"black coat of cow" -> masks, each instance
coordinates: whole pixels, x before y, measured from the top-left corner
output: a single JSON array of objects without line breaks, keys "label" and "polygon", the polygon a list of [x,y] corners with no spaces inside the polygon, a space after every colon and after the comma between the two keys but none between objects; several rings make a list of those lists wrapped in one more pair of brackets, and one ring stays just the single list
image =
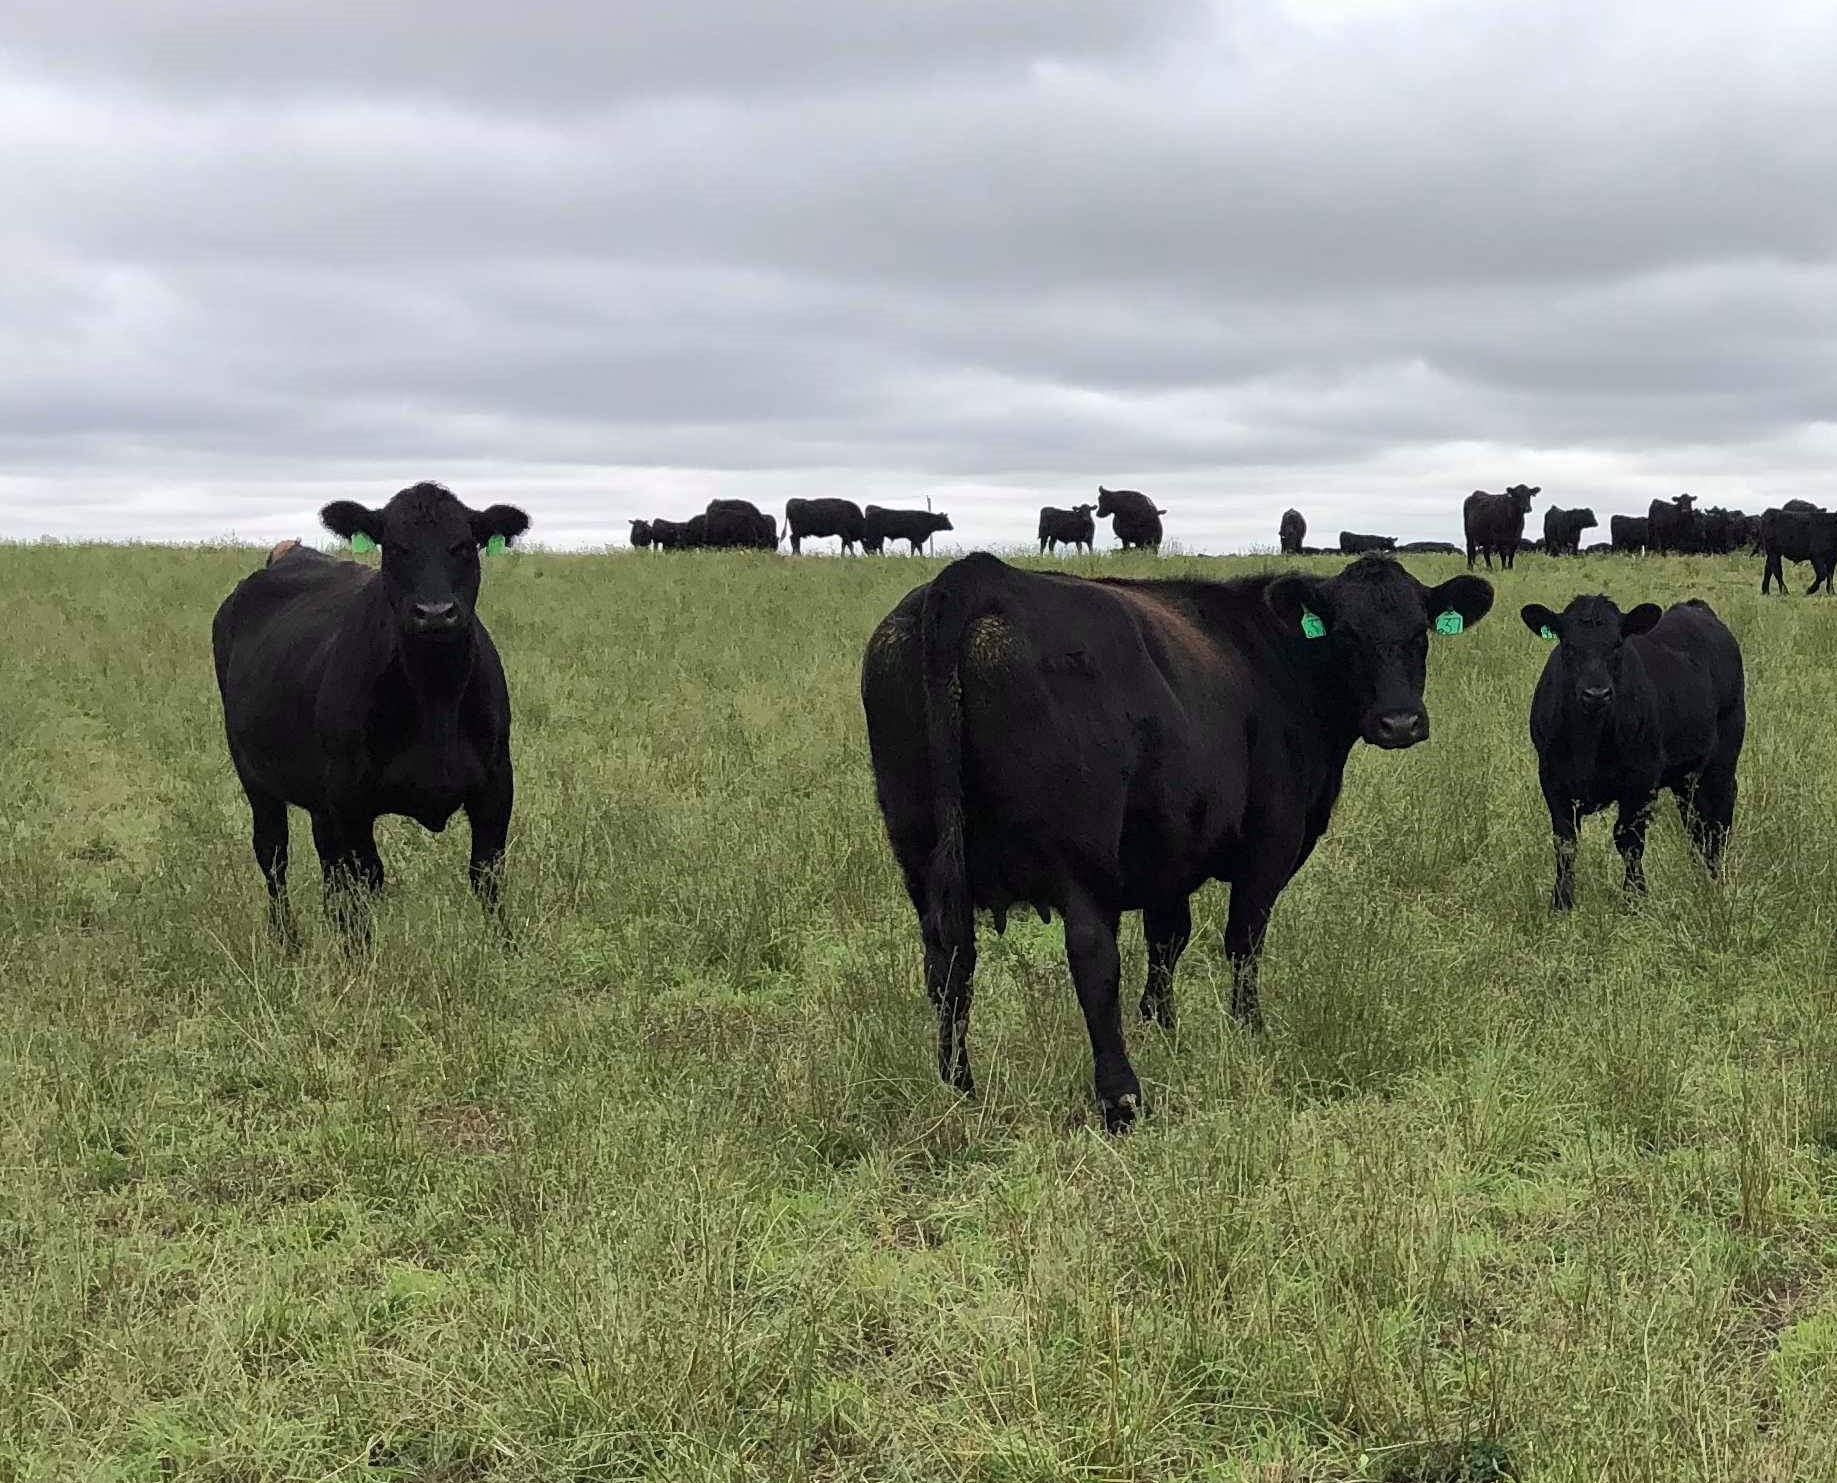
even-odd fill
[{"label": "black coat of cow", "polygon": [[1628,553],[1640,553],[1648,550],[1649,524],[1647,517],[1615,515],[1610,517],[1609,527],[1612,549],[1617,552]]},{"label": "black coat of cow", "polygon": [[1094,544],[1095,522],[1093,516],[1095,505],[1086,503],[1068,510],[1044,506],[1039,513],[1038,536],[1041,553],[1056,550],[1058,544],[1065,543],[1084,553],[1091,552]]},{"label": "black coat of cow", "polygon": [[1155,506],[1145,494],[1132,490],[1109,490],[1100,485],[1098,491],[1099,497],[1095,512],[1098,518],[1112,519],[1114,535],[1124,550],[1136,548],[1158,551],[1163,539],[1162,517],[1166,511]]},{"label": "black coat of cow", "polygon": [[1117,935],[1120,913],[1141,910],[1150,961],[1141,1012],[1171,1025],[1174,969],[1190,933],[1189,896],[1210,878],[1232,883],[1225,943],[1235,974],[1234,1012],[1258,1023],[1256,964],[1273,905],[1329,823],[1353,743],[1406,748],[1429,734],[1422,689],[1432,624],[1480,621],[1494,600],[1490,584],[1467,574],[1428,589],[1393,560],[1368,556],[1329,578],[1292,572],[1214,581],[1089,580],[1064,574],[1018,570],[982,552],[955,562],[900,602],[868,641],[861,686],[879,807],[922,932],[927,988],[938,1011],[939,1074],[965,1092],[973,1087],[966,1040],[976,949],[974,911],[990,909],[998,931],[1016,904],[1062,916],[1068,960],[1092,1044],[1096,1093],[1109,1128],[1127,1126],[1141,1094],[1122,1036]]},{"label": "black coat of cow", "polygon": [[366,930],[364,892],[381,889],[385,873],[374,842],[374,822],[384,814],[404,815],[437,832],[463,807],[471,827],[470,881],[487,905],[494,905],[513,799],[509,697],[499,655],[475,609],[480,583],[480,549],[497,536],[509,542],[528,529],[528,516],[512,505],[472,511],[440,485],[423,483],[397,493],[381,510],[342,500],[325,506],[320,517],[336,535],[366,537],[382,549],[377,570],[298,546],[240,582],[214,616],[212,643],[231,759],[251,807],[255,856],[269,887],[271,921],[285,933],[292,932],[287,906],[288,804],[309,811],[329,902],[353,932]]},{"label": "black coat of cow", "polygon": [[706,516],[704,512],[682,522],[654,517],[649,523],[653,545],[662,551],[699,549],[705,545]]},{"label": "black coat of cow", "polygon": [[935,533],[953,529],[949,515],[925,510],[908,510],[890,509],[870,504],[865,508],[862,543],[865,551],[881,553],[887,540],[907,540],[911,554],[919,554]]},{"label": "black coat of cow", "polygon": [[1585,530],[1597,527],[1599,523],[1594,511],[1588,508],[1565,509],[1553,506],[1546,509],[1544,521],[1544,551],[1548,556],[1579,555],[1582,534]]},{"label": "black coat of cow", "polygon": [[1342,531],[1339,535],[1339,550],[1341,554],[1350,555],[1391,552],[1396,549],[1396,537]]},{"label": "black coat of cow", "polygon": [[1759,520],[1742,512],[1721,507],[1712,507],[1700,513],[1701,550],[1707,554],[1731,554],[1745,548],[1759,549]]},{"label": "black coat of cow", "polygon": [[787,501],[785,512],[785,532],[789,538],[793,554],[801,554],[802,540],[820,537],[839,537],[843,554],[853,554],[855,546],[863,539],[865,517],[860,507],[851,501],[839,498],[793,498]]},{"label": "black coat of cow", "polygon": [[704,523],[703,543],[710,549],[751,549],[776,550],[778,538],[776,523],[749,501],[737,499],[717,499],[710,502],[703,513]]},{"label": "black coat of cow", "polygon": [[1764,559],[1762,593],[1768,593],[1776,580],[1783,595],[1787,590],[1782,563],[1787,560],[1810,562],[1813,568],[1814,579],[1806,595],[1816,594],[1821,585],[1827,593],[1831,591],[1833,570],[1837,568],[1837,516],[1812,507],[1808,509],[1770,508],[1760,516],[1760,536]]},{"label": "black coat of cow", "polygon": [[651,521],[643,519],[632,519],[630,523],[630,545],[636,549],[649,549],[653,544]]},{"label": "black coat of cow", "polygon": [[1541,490],[1541,486],[1513,485],[1497,496],[1477,489],[1463,501],[1463,518],[1467,563],[1471,569],[1476,555],[1482,557],[1487,568],[1491,569],[1493,556],[1498,555],[1502,568],[1511,569],[1520,550],[1524,527],[1533,499]]},{"label": "black coat of cow", "polygon": [[1461,554],[1461,548],[1450,542],[1435,540],[1418,540],[1404,543],[1395,547],[1396,551],[1401,554]]},{"label": "black coat of cow", "polygon": [[1681,494],[1670,500],[1652,499],[1648,511],[1648,549],[1657,554],[1697,554],[1703,551],[1702,515],[1694,509],[1695,497],[1688,494]]},{"label": "black coat of cow", "polygon": [[1307,528],[1305,519],[1299,511],[1292,508],[1284,511],[1279,524],[1279,542],[1282,555],[1298,555],[1302,553]]},{"label": "black coat of cow", "polygon": [[1643,855],[1648,821],[1659,789],[1673,790],[1690,839],[1713,876],[1736,810],[1736,767],[1746,730],[1745,689],[1741,654],[1736,639],[1707,604],[1693,598],[1663,611],[1649,602],[1624,613],[1606,596],[1577,596],[1560,615],[1534,603],[1520,610],[1527,628],[1558,639],[1533,695],[1530,729],[1555,842],[1556,874],[1551,907],[1566,911],[1573,903],[1577,821],[1609,806],[1617,807],[1614,841],[1624,860],[1626,889],[1644,891]]}]

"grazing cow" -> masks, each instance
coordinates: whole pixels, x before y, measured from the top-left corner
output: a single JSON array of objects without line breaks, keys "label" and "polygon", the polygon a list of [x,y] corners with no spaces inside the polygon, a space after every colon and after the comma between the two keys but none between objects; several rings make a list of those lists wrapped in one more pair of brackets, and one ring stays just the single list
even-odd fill
[{"label": "grazing cow", "polygon": [[1647,825],[1659,788],[1674,792],[1690,839],[1713,877],[1735,812],[1737,765],[1746,725],[1742,656],[1737,641],[1709,606],[1695,598],[1663,610],[1648,602],[1624,613],[1606,596],[1577,596],[1560,615],[1539,604],[1525,605],[1520,614],[1530,631],[1557,640],[1533,695],[1530,729],[1555,842],[1556,876],[1551,901],[1554,911],[1573,906],[1577,821],[1588,814],[1616,805],[1614,840],[1624,863],[1627,891],[1644,892],[1643,855]]},{"label": "grazing cow", "polygon": [[216,612],[211,638],[230,754],[253,815],[253,850],[268,887],[271,923],[287,938],[293,934],[286,896],[289,804],[309,811],[329,904],[349,932],[367,932],[365,893],[381,890],[385,873],[373,839],[377,817],[404,814],[437,833],[463,807],[471,827],[470,880],[483,902],[494,908],[513,797],[509,697],[499,655],[475,610],[480,582],[480,549],[498,538],[509,543],[529,528],[527,514],[507,504],[472,511],[441,485],[424,482],[401,491],[379,510],[346,500],[325,505],[320,518],[335,534],[381,547],[380,567],[338,560],[299,545],[241,581]]},{"label": "grazing cow", "polygon": [[1599,541],[1588,544],[1583,550],[1583,554],[1589,555],[1606,554],[1611,553],[1616,549],[1611,541]]},{"label": "grazing cow", "polygon": [[1477,489],[1463,502],[1463,519],[1466,547],[1467,565],[1471,569],[1476,555],[1480,555],[1490,571],[1493,555],[1498,555],[1502,568],[1511,570],[1520,551],[1524,526],[1533,499],[1542,487],[1519,485],[1509,486],[1503,493],[1495,495]]},{"label": "grazing cow", "polygon": [[1291,508],[1284,512],[1279,522],[1279,539],[1281,552],[1285,555],[1301,555],[1306,532],[1306,521],[1299,511]]},{"label": "grazing cow", "polygon": [[1396,548],[1396,537],[1365,534],[1342,531],[1339,536],[1339,553],[1346,555],[1353,555],[1386,552],[1393,552]]},{"label": "grazing cow", "polygon": [[1113,533],[1124,550],[1134,548],[1158,551],[1163,539],[1162,517],[1166,511],[1155,506],[1146,495],[1134,490],[1109,490],[1099,485],[1096,517],[1113,519]]},{"label": "grazing cow", "polygon": [[886,540],[908,540],[911,554],[918,554],[935,533],[953,529],[949,515],[929,511],[889,509],[870,504],[864,509],[863,546],[868,552],[881,553]]},{"label": "grazing cow", "polygon": [[1049,550],[1056,552],[1057,545],[1062,542],[1074,545],[1075,549],[1087,553],[1092,552],[1094,544],[1095,522],[1093,518],[1094,505],[1085,502],[1068,510],[1044,506],[1039,514],[1038,537],[1042,555]]},{"label": "grazing cow", "polygon": [[704,543],[711,549],[749,549],[776,550],[778,538],[776,523],[749,501],[737,499],[717,499],[710,502],[705,511]]},{"label": "grazing cow", "polygon": [[[1828,594],[1832,589],[1833,570],[1837,568],[1837,514],[1827,513],[1814,507],[1807,509],[1769,508],[1760,518],[1761,540],[1764,557],[1762,592],[1767,594],[1776,580],[1783,595],[1787,590],[1782,567],[1785,560],[1811,562],[1815,577],[1807,592],[1808,596],[1816,593],[1821,585]],[[1806,502],[1794,501],[1802,507]]]},{"label": "grazing cow", "polygon": [[1617,552],[1630,553],[1642,553],[1648,549],[1649,527],[1648,517],[1613,515],[1609,523],[1612,549]]},{"label": "grazing cow", "polygon": [[803,499],[793,498],[787,501],[785,512],[785,528],[794,554],[801,554],[802,540],[815,537],[840,537],[842,554],[854,554],[854,547],[863,538],[864,516],[860,507],[851,501],[838,498]]},{"label": "grazing cow", "polygon": [[1461,554],[1461,548],[1449,542],[1436,540],[1420,540],[1404,543],[1395,547],[1396,551],[1402,554]]},{"label": "grazing cow", "polygon": [[642,519],[632,519],[630,523],[630,544],[635,549],[649,549],[653,544],[652,523],[648,520]]},{"label": "grazing cow", "polygon": [[1546,510],[1544,522],[1544,546],[1547,556],[1579,555],[1582,531],[1597,527],[1599,522],[1593,510],[1588,508],[1566,509],[1553,506]]},{"label": "grazing cow", "polygon": [[1671,500],[1651,500],[1648,512],[1648,549],[1657,554],[1695,554],[1703,551],[1702,517],[1694,508],[1695,496],[1681,494]]},{"label": "grazing cow", "polygon": [[1494,599],[1490,583],[1465,573],[1430,589],[1390,558],[1363,557],[1332,577],[1273,572],[1225,581],[1092,579],[1016,569],[977,552],[910,592],[875,630],[863,657],[862,694],[879,807],[922,931],[927,989],[937,1010],[939,1075],[966,1093],[973,1087],[966,1040],[976,953],[974,910],[989,909],[999,932],[1016,904],[1062,916],[1068,961],[1092,1045],[1096,1094],[1111,1131],[1129,1126],[1141,1095],[1122,1038],[1117,937],[1119,914],[1140,909],[1149,949],[1143,1015],[1173,1025],[1173,971],[1190,934],[1189,895],[1210,878],[1232,883],[1224,943],[1233,965],[1235,1015],[1258,1025],[1257,962],[1273,905],[1328,825],[1353,743],[1405,749],[1430,733],[1422,692],[1432,626],[1450,632],[1483,619]]},{"label": "grazing cow", "polygon": [[704,512],[682,522],[654,517],[649,523],[651,538],[656,548],[666,551],[700,549],[705,543],[706,516]]}]

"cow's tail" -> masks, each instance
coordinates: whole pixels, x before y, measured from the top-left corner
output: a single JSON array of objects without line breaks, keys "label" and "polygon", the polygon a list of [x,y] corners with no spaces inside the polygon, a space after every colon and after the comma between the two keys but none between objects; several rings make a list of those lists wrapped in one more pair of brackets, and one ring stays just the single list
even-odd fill
[{"label": "cow's tail", "polygon": [[930,584],[922,608],[920,628],[927,750],[932,796],[935,843],[925,871],[926,910],[923,928],[926,942],[946,949],[966,947],[973,942],[974,920],[965,846],[963,719],[960,662],[964,635],[976,615],[980,572],[996,559],[980,553],[947,566]]}]

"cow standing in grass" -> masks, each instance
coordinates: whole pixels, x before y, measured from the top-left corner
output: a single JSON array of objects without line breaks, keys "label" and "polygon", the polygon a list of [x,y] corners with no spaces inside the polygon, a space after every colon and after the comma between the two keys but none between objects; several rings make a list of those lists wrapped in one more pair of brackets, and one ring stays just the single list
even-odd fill
[{"label": "cow standing in grass", "polygon": [[1649,536],[1649,518],[1645,517],[1615,515],[1610,517],[1609,524],[1612,550],[1625,554],[1638,554],[1647,551]]},{"label": "cow standing in grass", "polygon": [[1339,550],[1341,554],[1354,555],[1395,552],[1397,542],[1395,537],[1342,531],[1339,535]]},{"label": "cow standing in grass", "polygon": [[423,483],[401,491],[379,510],[345,500],[326,505],[320,516],[332,532],[380,546],[380,567],[336,560],[297,544],[239,583],[216,613],[211,637],[231,759],[251,807],[255,856],[268,886],[271,922],[287,937],[293,933],[286,895],[289,804],[309,811],[329,904],[352,933],[368,931],[364,894],[381,890],[385,873],[373,837],[377,817],[404,814],[437,833],[463,808],[471,827],[470,880],[481,899],[494,908],[513,799],[509,696],[498,652],[475,610],[480,582],[480,549],[496,538],[512,541],[529,527],[525,512],[503,504],[475,512],[438,484]]},{"label": "cow standing in grass", "polygon": [[907,540],[911,554],[918,555],[936,533],[953,529],[950,516],[929,511],[892,509],[870,504],[865,508],[862,539],[864,550],[874,554],[882,553],[887,540]]},{"label": "cow standing in grass", "polygon": [[1095,530],[1094,505],[1087,502],[1068,510],[1044,506],[1039,513],[1038,536],[1041,554],[1056,550],[1059,543],[1071,544],[1081,555],[1093,551]]},{"label": "cow standing in grass", "polygon": [[1581,538],[1583,531],[1598,527],[1598,520],[1591,508],[1566,509],[1552,506],[1546,510],[1544,521],[1544,550],[1548,556],[1579,555]]},{"label": "cow standing in grass", "polygon": [[1776,580],[1783,596],[1788,591],[1783,572],[1783,561],[1808,562],[1813,566],[1814,579],[1806,595],[1817,594],[1821,585],[1828,594],[1837,564],[1837,514],[1827,513],[1802,501],[1792,501],[1787,507],[1767,509],[1759,519],[1760,541],[1764,556],[1762,594],[1768,593]]},{"label": "cow standing in grass", "polygon": [[1478,490],[1472,492],[1463,503],[1463,518],[1467,563],[1471,570],[1476,555],[1482,557],[1487,568],[1491,569],[1493,556],[1498,555],[1502,569],[1512,570],[1522,546],[1524,525],[1534,497],[1541,492],[1541,486],[1514,485],[1497,495]]},{"label": "cow standing in grass", "polygon": [[1154,505],[1151,499],[1139,491],[1107,489],[1100,485],[1095,513],[1097,517],[1112,520],[1113,532],[1123,549],[1146,549],[1158,552],[1163,539],[1162,517],[1167,511]]},{"label": "cow standing in grass", "polygon": [[865,518],[862,509],[851,501],[838,498],[792,498],[786,503],[784,537],[788,537],[793,554],[801,554],[801,541],[815,537],[840,537],[842,554],[853,554],[855,546],[863,537]]},{"label": "cow standing in grass", "polygon": [[1286,510],[1280,518],[1278,535],[1281,553],[1285,555],[1298,555],[1302,553],[1307,528],[1305,518],[1298,510],[1291,508]]},{"label": "cow standing in grass", "polygon": [[1556,873],[1551,908],[1566,911],[1573,905],[1577,822],[1589,813],[1616,806],[1615,845],[1623,856],[1627,891],[1644,893],[1643,857],[1648,820],[1661,787],[1674,791],[1690,839],[1713,877],[1717,873],[1736,804],[1736,768],[1746,728],[1744,669],[1738,642],[1708,605],[1694,598],[1663,610],[1649,602],[1624,613],[1606,596],[1577,596],[1560,615],[1537,603],[1524,606],[1520,616],[1532,632],[1557,641],[1533,695],[1530,730],[1555,843]]},{"label": "cow standing in grass", "polygon": [[1700,554],[1704,549],[1703,516],[1694,509],[1695,496],[1685,493],[1668,500],[1653,499],[1648,508],[1648,549],[1658,554]]},{"label": "cow standing in grass", "polygon": [[1489,583],[1466,574],[1429,589],[1391,559],[1366,557],[1332,577],[1270,573],[1225,581],[1092,580],[1014,568],[980,552],[956,562],[901,601],[868,641],[861,686],[879,807],[922,931],[927,989],[937,1010],[939,1075],[964,1092],[973,1088],[966,1041],[976,954],[974,910],[990,909],[998,931],[1017,904],[1063,918],[1066,952],[1092,1046],[1096,1095],[1110,1130],[1129,1126],[1141,1095],[1122,1037],[1117,936],[1120,913],[1140,909],[1149,950],[1143,1016],[1172,1025],[1174,969],[1190,934],[1189,896],[1210,878],[1232,883],[1225,946],[1233,965],[1235,1014],[1258,1024],[1257,961],[1274,904],[1328,825],[1353,743],[1406,749],[1429,735],[1422,693],[1431,626],[1453,631],[1482,619],[1494,599]]}]

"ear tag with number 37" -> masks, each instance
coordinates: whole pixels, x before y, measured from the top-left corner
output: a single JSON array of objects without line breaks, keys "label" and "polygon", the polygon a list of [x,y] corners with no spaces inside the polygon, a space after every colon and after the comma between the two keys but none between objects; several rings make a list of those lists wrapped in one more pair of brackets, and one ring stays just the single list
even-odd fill
[{"label": "ear tag with number 37", "polygon": [[1452,608],[1441,613],[1436,619],[1434,625],[1436,632],[1446,635],[1458,635],[1464,631],[1464,619],[1460,612]]},{"label": "ear tag with number 37", "polygon": [[1303,636],[1309,639],[1316,639],[1326,636],[1326,626],[1323,620],[1311,611],[1303,608],[1300,625]]},{"label": "ear tag with number 37", "polygon": [[356,554],[362,555],[374,551],[377,547],[377,543],[366,532],[356,531],[350,539],[351,550]]}]

